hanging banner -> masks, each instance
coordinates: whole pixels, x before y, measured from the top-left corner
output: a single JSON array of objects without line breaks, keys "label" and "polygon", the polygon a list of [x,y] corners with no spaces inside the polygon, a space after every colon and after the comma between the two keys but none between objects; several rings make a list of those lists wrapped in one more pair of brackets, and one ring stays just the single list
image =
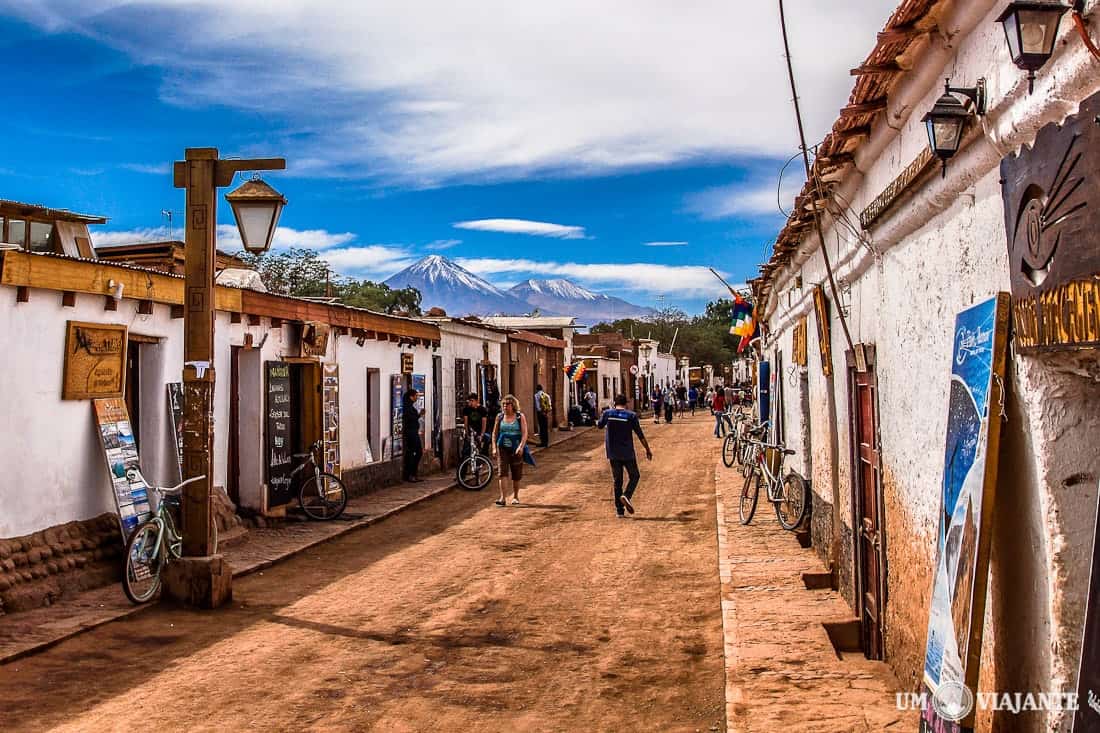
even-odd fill
[{"label": "hanging banner", "polygon": [[322,396],[322,411],[323,419],[322,432],[323,470],[339,477],[341,474],[339,429],[340,425],[339,410],[339,369],[337,364],[324,364],[323,369]]},{"label": "hanging banner", "polygon": [[292,424],[293,416],[290,365],[284,362],[265,362],[265,428],[264,435],[265,457],[265,474],[268,490],[268,507],[281,506],[294,500],[291,475],[294,465],[292,439]]},{"label": "hanging banner", "polygon": [[183,478],[182,470],[183,460],[183,383],[167,383],[167,391],[169,424],[176,450],[179,481],[182,482]]},{"label": "hanging banner", "polygon": [[391,446],[390,459],[403,455],[402,418],[403,414],[404,380],[403,375],[391,375],[391,419],[390,442]]},{"label": "hanging banner", "polygon": [[139,456],[125,401],[119,398],[100,398],[93,401],[94,413],[99,436],[110,477],[119,517],[123,543],[127,541],[132,533],[139,525],[153,517],[148,495],[148,487],[141,476]]},{"label": "hanging banner", "polygon": [[818,285],[814,290],[813,297],[819,344],[819,350],[823,374],[827,377],[832,375],[831,336],[831,330],[829,304],[822,286]]},{"label": "hanging banner", "polygon": [[1077,694],[1078,708],[1075,714],[1073,728],[1074,733],[1083,733],[1100,730],[1100,617],[1100,535],[1100,509],[1098,509],[1092,553],[1092,560],[1084,628]]},{"label": "hanging banner", "polygon": [[974,693],[978,683],[989,559],[990,527],[997,473],[1009,311],[1009,294],[1004,293],[961,312],[956,318],[936,563],[927,637],[924,680],[930,702],[921,713],[920,733],[958,733],[972,731],[974,722]]}]

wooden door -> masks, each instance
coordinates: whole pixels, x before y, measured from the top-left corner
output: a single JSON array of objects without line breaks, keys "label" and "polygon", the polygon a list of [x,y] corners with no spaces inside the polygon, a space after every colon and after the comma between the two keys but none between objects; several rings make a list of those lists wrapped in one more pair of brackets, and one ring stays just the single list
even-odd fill
[{"label": "wooden door", "polygon": [[854,523],[857,604],[861,623],[862,648],[869,659],[883,659],[882,626],[885,597],[885,547],[883,531],[880,452],[877,406],[877,382],[873,357],[873,347],[863,346],[867,355],[866,370],[856,370],[854,355],[849,352],[849,376],[851,400],[852,488]]}]

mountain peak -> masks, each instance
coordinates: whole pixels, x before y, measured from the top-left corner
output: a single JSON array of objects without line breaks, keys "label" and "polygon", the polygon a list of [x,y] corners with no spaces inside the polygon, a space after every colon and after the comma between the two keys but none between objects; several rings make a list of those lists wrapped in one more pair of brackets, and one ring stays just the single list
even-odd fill
[{"label": "mountain peak", "polygon": [[387,285],[394,288],[414,287],[422,293],[422,306],[425,310],[433,306],[440,306],[453,315],[476,314],[502,314],[515,315],[527,313],[531,309],[525,302],[511,294],[505,292],[448,258],[433,253],[383,281]]}]

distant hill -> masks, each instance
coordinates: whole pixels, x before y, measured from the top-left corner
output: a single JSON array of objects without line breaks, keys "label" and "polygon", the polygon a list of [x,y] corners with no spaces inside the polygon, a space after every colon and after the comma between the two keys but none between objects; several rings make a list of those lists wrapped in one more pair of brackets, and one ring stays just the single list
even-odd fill
[{"label": "distant hill", "polygon": [[655,309],[633,304],[619,298],[594,292],[565,279],[529,279],[511,288],[509,293],[548,314],[553,313],[575,316],[582,322],[588,324],[625,318],[646,318],[655,315]]},{"label": "distant hill", "polygon": [[413,287],[420,291],[422,298],[421,308],[426,312],[431,307],[442,307],[451,316],[460,317],[466,315],[523,315],[532,311],[532,305],[499,288],[448,259],[439,255],[430,255],[385,280],[385,284],[393,288]]}]

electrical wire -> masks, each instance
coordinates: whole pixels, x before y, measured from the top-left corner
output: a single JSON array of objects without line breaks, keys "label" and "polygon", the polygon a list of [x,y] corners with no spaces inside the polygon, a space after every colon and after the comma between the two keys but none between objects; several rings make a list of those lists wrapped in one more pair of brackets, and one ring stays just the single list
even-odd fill
[{"label": "electrical wire", "polygon": [[1080,11],[1074,10],[1072,15],[1073,21],[1086,47],[1096,60],[1100,60],[1100,48],[1094,43],[1089,35],[1086,23]]},{"label": "electrical wire", "polygon": [[801,155],[801,151],[790,157],[780,170],[778,178],[777,189],[777,206],[779,210],[785,217],[789,217],[791,214],[784,210],[782,206],[782,185],[784,173],[789,165]]},{"label": "electrical wire", "polygon": [[[840,301],[832,265],[828,252],[817,201],[824,198],[821,191],[820,180],[814,176],[809,159],[809,150],[806,143],[805,130],[800,108],[789,42],[784,4],[783,0],[778,0],[779,10],[786,62],[801,145],[801,149],[807,180],[814,184],[816,195],[811,196],[811,210],[815,227],[820,243],[830,288],[834,301],[839,305]],[[837,312],[848,347],[854,352],[854,345],[846,318],[839,306]]]}]

